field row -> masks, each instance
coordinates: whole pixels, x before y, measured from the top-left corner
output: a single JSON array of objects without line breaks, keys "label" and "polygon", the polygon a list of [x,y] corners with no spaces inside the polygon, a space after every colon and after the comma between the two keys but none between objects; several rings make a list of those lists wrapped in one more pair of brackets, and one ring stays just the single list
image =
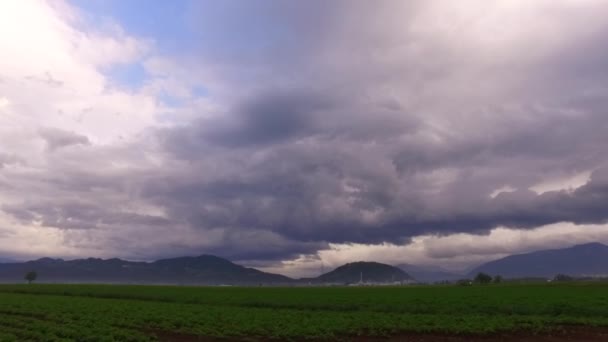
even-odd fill
[{"label": "field row", "polygon": [[27,285],[0,285],[0,293],[17,294],[52,295],[72,297],[84,297],[189,304],[199,304],[207,306],[237,306],[243,308],[264,308],[331,311],[370,311],[386,313],[431,314],[476,314],[553,316],[570,315],[581,317],[608,316],[608,283],[571,283],[564,284],[495,285],[470,287],[446,286],[388,287],[377,288],[371,287],[309,287],[299,288],[239,287],[188,287],[166,286],[84,285],[45,284]]}]

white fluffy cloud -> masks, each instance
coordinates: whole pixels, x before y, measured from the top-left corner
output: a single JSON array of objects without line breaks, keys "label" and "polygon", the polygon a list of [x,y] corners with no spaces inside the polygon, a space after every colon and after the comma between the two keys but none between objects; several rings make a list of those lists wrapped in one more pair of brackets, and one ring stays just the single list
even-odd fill
[{"label": "white fluffy cloud", "polygon": [[108,143],[128,138],[143,128],[155,124],[159,109],[154,97],[143,94],[125,92],[111,87],[111,82],[104,74],[104,69],[116,64],[141,62],[150,49],[150,43],[129,36],[120,29],[100,29],[89,27],[81,19],[77,11],[61,1],[27,1],[5,1],[0,4],[0,52],[0,94],[2,101],[0,120],[1,135],[12,143],[11,149],[16,147],[27,148],[29,154],[36,150],[35,133],[39,127],[49,127],[70,131],[87,136],[93,141],[99,143]]}]

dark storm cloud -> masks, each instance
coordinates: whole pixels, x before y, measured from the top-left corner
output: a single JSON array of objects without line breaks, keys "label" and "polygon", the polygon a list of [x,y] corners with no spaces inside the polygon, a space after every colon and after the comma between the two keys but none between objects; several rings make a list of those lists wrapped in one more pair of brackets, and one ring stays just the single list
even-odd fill
[{"label": "dark storm cloud", "polygon": [[[168,201],[163,204],[175,211],[175,216],[186,217],[195,226],[212,226],[253,227],[275,231],[293,239],[367,243],[387,241],[398,242],[405,238],[421,234],[460,232],[483,232],[498,226],[529,228],[562,221],[581,223],[603,223],[606,219],[604,200],[608,193],[598,180],[604,169],[594,172],[591,182],[571,193],[564,191],[547,192],[540,195],[528,190],[500,194],[495,198],[489,198],[489,192],[498,187],[496,183],[485,185],[483,177],[466,180],[467,174],[477,167],[482,170],[501,155],[482,158],[478,150],[466,150],[459,155],[467,160],[471,169],[462,171],[462,179],[434,194],[427,193],[433,185],[418,179],[421,173],[431,172],[438,167],[462,167],[463,160],[441,159],[442,150],[436,156],[432,150],[416,152],[438,159],[437,163],[423,163],[420,158],[411,158],[412,169],[400,170],[384,149],[391,150],[387,146],[368,148],[367,143],[357,144],[313,139],[313,142],[276,147],[266,151],[264,157],[255,163],[232,163],[240,172],[207,182],[206,177],[194,177],[180,186],[173,184],[167,187],[171,192],[156,196]],[[522,163],[543,155],[537,152],[529,157],[527,152],[515,153]],[[377,216],[370,221],[365,216]]]},{"label": "dark storm cloud", "polygon": [[[299,140],[283,141],[265,145],[243,144],[240,150],[209,151],[203,157],[197,154],[188,155],[189,145],[171,141],[169,150],[190,161],[189,167],[195,170],[189,179],[180,175],[180,184],[167,184],[163,190],[154,185],[147,189],[177,216],[186,218],[194,226],[207,227],[211,226],[252,227],[274,231],[292,239],[343,242],[377,243],[385,241],[398,242],[418,234],[445,234],[455,232],[485,232],[498,226],[529,228],[562,221],[581,223],[601,223],[605,221],[601,201],[585,203],[588,193],[597,186],[596,177],[602,170],[596,171],[592,182],[573,193],[558,191],[539,195],[526,189],[543,179],[540,170],[560,167],[569,172],[587,168],[606,159],[606,151],[599,147],[608,145],[604,133],[607,123],[602,112],[584,101],[575,109],[585,108],[579,113],[570,113],[571,106],[539,108],[528,106],[513,108],[491,107],[492,115],[522,117],[503,127],[491,127],[492,132],[472,132],[471,137],[449,132],[436,141],[421,137],[429,127],[412,120],[396,120],[410,116],[408,112],[392,109],[393,120],[386,120],[389,116],[378,116],[386,110],[382,105],[370,106],[353,99],[354,107],[341,103],[334,105],[350,114],[340,117],[336,108],[321,108],[318,113],[310,112],[309,117],[315,120],[315,130],[298,136]],[[439,170],[453,170],[456,176],[440,187],[424,178]],[[174,136],[204,137],[199,141],[202,147],[207,144],[203,134],[192,133],[196,126],[171,131]],[[490,198],[490,192],[508,183],[524,189]],[[227,171],[210,177],[206,167],[211,164]],[[380,117],[384,128],[376,131],[373,122]],[[352,132],[364,132],[368,128],[368,133],[353,139]],[[339,126],[330,118],[341,117]],[[599,188],[594,197],[605,196]],[[342,129],[350,134],[335,134]],[[522,174],[517,169],[530,170]]]},{"label": "dark storm cloud", "polygon": [[184,158],[198,158],[197,153],[218,147],[253,149],[288,143],[313,137],[331,143],[340,140],[353,141],[388,140],[405,134],[414,133],[416,128],[420,124],[419,120],[405,112],[382,103],[367,103],[345,96],[341,92],[327,93],[293,89],[289,90],[264,91],[245,100],[216,117],[201,119],[185,127],[159,133],[167,149]]},{"label": "dark storm cloud", "polygon": [[331,99],[325,97],[321,94],[302,92],[293,92],[278,91],[259,96],[247,101],[235,108],[232,112],[218,118],[202,120],[182,130],[175,132],[169,132],[167,139],[177,148],[199,149],[209,145],[216,145],[228,147],[256,146],[256,145],[277,143],[311,134],[315,132],[316,116],[318,111],[331,105]]}]

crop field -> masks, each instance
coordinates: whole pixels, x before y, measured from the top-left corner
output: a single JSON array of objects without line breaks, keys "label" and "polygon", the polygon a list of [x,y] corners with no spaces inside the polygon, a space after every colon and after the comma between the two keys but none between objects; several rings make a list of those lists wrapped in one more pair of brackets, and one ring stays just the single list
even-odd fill
[{"label": "crop field", "polygon": [[388,337],[406,333],[464,336],[486,336],[514,332],[540,335],[567,326],[608,327],[608,285],[601,283],[571,283],[567,284],[546,284],[466,286],[348,287],[310,287],[288,288],[258,287],[204,287],[40,284],[26,285],[0,285],[0,341],[148,341],[193,338],[209,338],[277,340],[348,340],[360,337]]}]

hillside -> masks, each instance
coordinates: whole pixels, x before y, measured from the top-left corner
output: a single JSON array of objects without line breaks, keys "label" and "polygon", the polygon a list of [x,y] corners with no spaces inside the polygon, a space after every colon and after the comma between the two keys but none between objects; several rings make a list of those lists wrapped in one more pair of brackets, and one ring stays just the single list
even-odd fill
[{"label": "hillside", "polygon": [[398,282],[402,281],[413,280],[411,276],[399,268],[385,264],[374,262],[353,262],[341,266],[330,272],[324,274],[314,279],[315,282],[347,284],[363,282],[364,283],[379,283]]},{"label": "hillside", "polygon": [[462,275],[448,271],[438,267],[427,267],[408,264],[400,264],[396,266],[411,276],[415,279],[420,282],[426,282],[430,283],[440,281],[446,281],[455,280],[463,277]]},{"label": "hillside", "polygon": [[604,276],[608,275],[608,246],[598,243],[589,243],[562,249],[545,250],[510,256],[483,264],[472,270],[469,274],[470,278],[479,272],[483,272],[494,275],[498,274],[508,278],[533,277],[545,277],[550,278],[560,273],[575,276]]}]

